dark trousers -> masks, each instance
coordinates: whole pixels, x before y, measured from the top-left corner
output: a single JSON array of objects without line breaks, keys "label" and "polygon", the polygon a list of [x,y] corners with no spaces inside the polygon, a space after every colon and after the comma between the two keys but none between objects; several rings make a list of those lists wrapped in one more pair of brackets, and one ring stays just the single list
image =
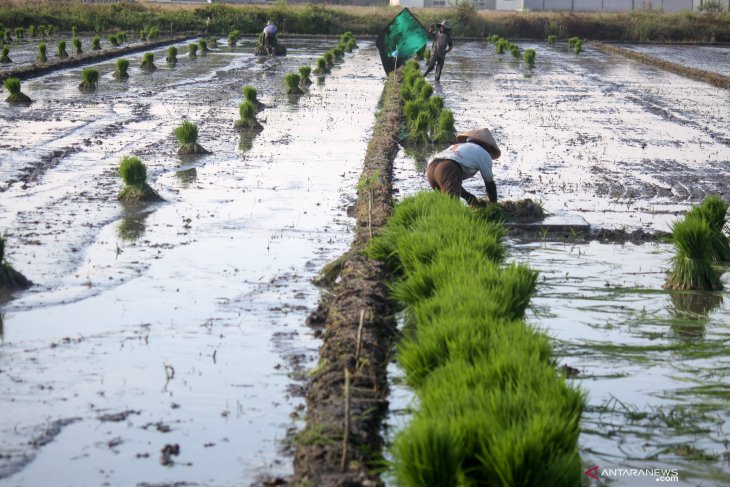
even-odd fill
[{"label": "dark trousers", "polygon": [[427,64],[427,68],[424,74],[425,77],[436,65],[435,79],[437,82],[440,78],[443,67],[445,61],[445,57],[439,57],[432,51]]},{"label": "dark trousers", "polygon": [[456,198],[464,198],[468,203],[472,204],[479,200],[474,195],[465,190],[462,186],[462,173],[460,165],[452,160],[444,159],[435,159],[429,165],[427,169],[427,175],[428,181],[432,188],[448,194]]}]

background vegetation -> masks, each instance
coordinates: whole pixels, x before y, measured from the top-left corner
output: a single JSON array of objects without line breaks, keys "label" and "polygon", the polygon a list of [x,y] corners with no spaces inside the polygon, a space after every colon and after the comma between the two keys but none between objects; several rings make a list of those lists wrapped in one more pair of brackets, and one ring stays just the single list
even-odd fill
[{"label": "background vegetation", "polygon": [[[26,0],[5,3],[0,10],[1,27],[27,27],[33,25],[53,25],[64,31],[70,31],[73,25],[83,32],[102,32],[118,29],[138,31],[140,26],[160,28],[160,32],[204,31],[209,18],[208,32],[223,35],[235,29],[244,34],[259,33],[267,19],[272,19],[284,34],[337,34],[349,30],[358,35],[375,35],[400,11],[399,7],[345,7],[314,5],[292,6],[285,5],[267,6],[213,4],[204,6],[184,5],[169,6],[122,3],[89,5],[82,2]],[[552,34],[564,38],[572,36],[601,40],[647,41],[730,41],[730,13],[687,12],[667,13],[652,11],[638,11],[623,13],[515,12],[479,12],[465,4],[453,9],[413,9],[425,26],[447,18],[451,20],[454,36],[484,36],[495,33],[505,37],[543,39]]]}]

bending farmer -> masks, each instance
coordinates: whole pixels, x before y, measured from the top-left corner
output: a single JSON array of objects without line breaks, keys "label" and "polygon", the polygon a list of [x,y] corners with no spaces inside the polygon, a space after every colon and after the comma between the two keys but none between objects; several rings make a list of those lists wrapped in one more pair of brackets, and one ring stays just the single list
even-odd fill
[{"label": "bending farmer", "polygon": [[424,74],[425,77],[436,65],[435,77],[435,81],[439,81],[445,60],[446,53],[450,52],[453,47],[449,24],[446,19],[441,23],[436,25],[438,31],[434,33],[433,26],[430,27],[428,32],[433,38],[432,50],[427,64],[427,68]]},{"label": "bending farmer", "polygon": [[264,37],[263,38],[263,46],[267,53],[270,56],[275,54],[274,49],[276,42],[275,35],[276,37],[277,28],[271,20],[269,20],[263,30]]},{"label": "bending farmer", "polygon": [[462,181],[480,173],[484,181],[489,201],[493,203],[497,203],[497,191],[492,172],[492,160],[500,157],[501,152],[490,131],[485,128],[457,134],[457,143],[434,156],[427,169],[427,178],[432,188],[451,195],[457,198],[464,198],[471,206],[480,204],[479,199],[462,187]]}]

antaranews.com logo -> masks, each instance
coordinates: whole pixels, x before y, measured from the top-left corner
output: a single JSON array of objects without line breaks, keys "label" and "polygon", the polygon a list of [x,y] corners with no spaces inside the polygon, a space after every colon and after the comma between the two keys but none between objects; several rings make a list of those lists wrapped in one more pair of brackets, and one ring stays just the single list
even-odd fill
[{"label": "antaranews.com logo", "polygon": [[601,468],[598,466],[594,466],[583,473],[594,480],[617,480],[622,479],[627,480],[633,478],[644,478],[648,480],[652,479],[657,482],[679,482],[679,473],[677,469],[670,469],[660,468],[646,469],[624,468]]}]

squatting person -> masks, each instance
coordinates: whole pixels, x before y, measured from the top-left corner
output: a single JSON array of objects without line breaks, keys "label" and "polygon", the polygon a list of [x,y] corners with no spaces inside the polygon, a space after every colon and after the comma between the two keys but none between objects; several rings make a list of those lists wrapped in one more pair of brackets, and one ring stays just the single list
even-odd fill
[{"label": "squatting person", "polygon": [[442,23],[436,24],[438,31],[434,32],[433,26],[430,27],[428,33],[433,39],[432,48],[431,52],[424,75],[425,77],[436,65],[435,77],[435,81],[439,81],[444,64],[446,54],[452,50],[453,46],[448,20],[444,20]]},{"label": "squatting person", "polygon": [[277,32],[277,28],[273,22],[274,21],[269,20],[263,30],[264,37],[263,40],[263,46],[265,50],[270,56],[275,54],[274,50],[275,38]]},{"label": "squatting person", "polygon": [[488,128],[483,128],[457,134],[457,143],[434,156],[427,169],[428,182],[434,190],[438,190],[457,198],[463,198],[471,205],[481,205],[480,200],[462,187],[463,180],[473,177],[478,171],[483,178],[489,202],[497,203],[497,191],[492,172],[493,159],[499,159],[501,151]]}]

